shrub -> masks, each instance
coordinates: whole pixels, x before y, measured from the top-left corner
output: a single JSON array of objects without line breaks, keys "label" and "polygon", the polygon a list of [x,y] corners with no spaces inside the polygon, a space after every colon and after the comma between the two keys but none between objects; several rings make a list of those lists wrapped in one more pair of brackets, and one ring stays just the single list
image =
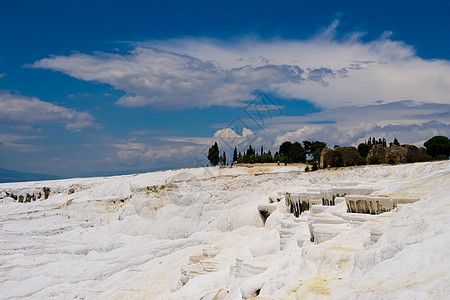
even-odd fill
[{"label": "shrub", "polygon": [[368,163],[369,164],[380,164],[380,161],[376,158],[374,157],[370,159]]},{"label": "shrub", "polygon": [[365,143],[360,143],[362,144],[359,144],[357,149],[358,149],[359,154],[363,157],[367,157],[368,154],[371,148],[371,146]]},{"label": "shrub", "polygon": [[45,200],[48,199],[48,198],[50,194],[50,190],[51,191],[49,187],[44,187],[43,190],[44,194],[44,198]]},{"label": "shrub", "polygon": [[447,160],[450,155],[450,141],[448,137],[442,136],[434,136],[425,142],[424,145],[427,149],[426,150],[427,154],[433,157],[434,158],[436,158],[441,155],[446,157]]},{"label": "shrub", "polygon": [[343,167],[342,152],[338,150],[333,150],[331,160],[331,164],[330,162],[331,167]]},{"label": "shrub", "polygon": [[395,155],[391,154],[390,153],[387,159],[387,163],[390,164],[394,164],[396,163],[396,159]]},{"label": "shrub", "polygon": [[358,157],[357,161],[357,165],[365,165],[367,164],[366,159],[362,157]]}]

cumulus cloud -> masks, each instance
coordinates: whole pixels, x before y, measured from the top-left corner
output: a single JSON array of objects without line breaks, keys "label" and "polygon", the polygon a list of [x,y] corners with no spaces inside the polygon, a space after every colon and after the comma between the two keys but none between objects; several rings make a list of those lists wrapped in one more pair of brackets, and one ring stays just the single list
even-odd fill
[{"label": "cumulus cloud", "polygon": [[178,109],[188,107],[207,107],[212,105],[233,106],[242,105],[243,101],[253,99],[254,91],[262,91],[292,99],[305,99],[325,108],[353,105],[363,106],[378,100],[389,102],[408,99],[425,102],[448,103],[450,91],[450,62],[446,60],[428,60],[418,57],[412,47],[400,41],[390,40],[388,33],[373,41],[364,42],[359,39],[360,33],[352,33],[340,41],[335,38],[335,32],[338,22],[334,22],[324,32],[306,40],[285,40],[281,39],[263,40],[244,38],[230,42],[201,38],[192,38],[136,43],[134,50],[125,55],[120,54],[100,53],[89,54],[75,53],[68,56],[54,56],[36,61],[32,67],[55,70],[83,80],[109,84],[127,93],[116,104],[134,107],[149,105],[158,108]]},{"label": "cumulus cloud", "polygon": [[37,98],[32,98],[0,91],[0,123],[11,125],[33,125],[51,123],[63,123],[68,130],[79,130],[86,127],[91,127],[95,126],[94,119],[92,115],[86,112],[79,112],[75,110],[43,101]]},{"label": "cumulus cloud", "polygon": [[191,157],[199,147],[191,145],[175,146],[173,144],[157,145],[150,145],[143,143],[134,143],[115,144],[114,146],[117,150],[117,158],[122,161],[126,161],[128,163],[132,163],[136,161],[157,162],[165,161],[169,161],[174,159],[181,160],[187,157]]},{"label": "cumulus cloud", "polygon": [[[250,144],[258,149],[262,145],[268,150],[277,151],[280,144],[285,141],[292,141],[317,140],[324,141],[331,147],[335,145],[357,145],[370,137],[384,137],[391,142],[396,136],[401,143],[414,144],[420,146],[429,138],[436,135],[447,135],[450,130],[450,104],[422,103],[411,101],[399,101],[394,103],[375,104],[364,106],[351,106],[340,108],[333,108],[302,116],[276,116],[267,120],[263,129],[233,128],[226,127],[216,131],[212,137],[168,137],[160,140],[164,143],[169,143],[172,150],[167,152],[182,157],[177,149],[183,149],[184,157],[189,157],[195,162],[206,157],[208,149],[214,142],[218,142],[220,151],[226,151],[230,156],[235,146],[240,151],[245,151]],[[135,156],[144,157],[148,148],[130,143],[122,154],[122,157]],[[150,149],[161,149],[155,146]]]},{"label": "cumulus cloud", "polygon": [[287,82],[296,83],[302,80],[302,70],[295,66],[273,65],[267,65],[255,67],[245,64],[235,68],[225,69],[218,67],[214,63],[187,55],[183,55],[149,48],[138,47],[128,55],[108,54],[104,53],[100,54],[90,55],[76,53],[69,56],[56,56],[35,62],[33,66],[37,68],[48,68],[66,73],[76,78],[109,84],[128,93],[119,99],[117,104],[129,107],[136,107],[150,105],[160,108],[174,108],[178,109],[192,106],[205,107],[213,105],[236,106],[241,105],[244,100],[253,99],[253,92],[263,86]]},{"label": "cumulus cloud", "polygon": [[450,130],[450,104],[444,104],[420,103],[412,101],[399,101],[397,102],[364,106],[351,106],[344,108],[333,108],[304,116],[276,116],[266,121],[266,126],[262,129],[252,129],[228,126],[215,132],[211,137],[164,137],[145,139],[139,137],[139,141],[118,141],[112,144],[115,150],[111,160],[115,163],[133,167],[154,166],[174,167],[187,166],[204,166],[208,164],[207,157],[209,147],[216,141],[219,145],[220,152],[224,151],[230,159],[235,146],[240,152],[245,151],[250,145],[259,150],[260,145],[274,153],[279,150],[279,145],[286,140],[294,141],[315,140],[325,141],[330,148],[336,145],[357,145],[370,137],[385,137],[389,143],[396,137],[403,144],[414,144],[421,147],[428,138],[437,135],[447,135]]},{"label": "cumulus cloud", "polygon": [[244,138],[250,135],[254,134],[254,133],[251,129],[245,128],[243,128],[242,133],[242,135],[237,134],[235,131],[230,128],[225,128],[215,132],[214,135],[215,138],[228,139]]},{"label": "cumulus cloud", "polygon": [[272,135],[266,134],[265,141],[275,141],[274,146],[278,145],[287,140],[295,141],[312,140],[318,139],[326,142],[331,146],[336,145],[355,145],[367,139],[367,136],[386,137],[389,142],[395,137],[399,138],[402,143],[408,143],[422,146],[424,141],[435,135],[447,135],[450,131],[450,104],[420,103],[412,101],[401,101],[385,104],[370,105],[362,107],[355,106],[325,110],[321,112],[299,117],[285,116],[273,119],[266,130]]},{"label": "cumulus cloud", "polygon": [[299,125],[299,129],[282,134],[276,137],[274,146],[278,145],[287,140],[293,141],[316,140],[326,141],[330,147],[337,145],[357,145],[366,140],[370,136],[378,138],[385,137],[389,141],[393,141],[394,137],[399,138],[400,142],[406,144],[414,144],[420,146],[428,139],[436,135],[447,135],[450,130],[450,124],[436,121],[431,121],[420,124],[398,125],[380,125],[370,122],[362,122],[350,125],[348,124],[327,124]]}]

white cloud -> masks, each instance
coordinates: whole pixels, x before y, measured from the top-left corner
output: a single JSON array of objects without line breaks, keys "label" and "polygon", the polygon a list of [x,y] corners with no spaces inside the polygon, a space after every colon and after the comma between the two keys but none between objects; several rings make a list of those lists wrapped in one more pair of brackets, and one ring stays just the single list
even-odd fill
[{"label": "white cloud", "polygon": [[57,56],[35,62],[33,66],[39,68],[47,68],[60,71],[84,80],[107,83],[128,93],[118,100],[117,104],[132,107],[150,105],[161,108],[172,108],[179,109],[192,106],[205,107],[213,105],[235,106],[241,105],[242,101],[254,98],[252,92],[262,86],[269,86],[274,83],[295,82],[302,80],[301,75],[302,71],[297,67],[268,65],[257,67],[246,65],[230,69],[223,69],[210,62],[188,56],[147,48],[138,47],[127,56],[112,54],[99,54],[95,55],[75,54],[67,57]]},{"label": "white cloud", "polygon": [[380,126],[391,124],[394,125],[420,124],[430,121],[448,122],[450,115],[450,104],[426,103],[420,103],[408,100],[409,101],[400,101],[383,104],[375,104],[363,106],[349,106],[337,108],[327,109],[317,113],[308,114],[304,116],[283,116],[265,121],[269,123],[277,122],[277,129],[292,130],[292,126],[296,126],[296,124],[327,123],[344,123],[349,124],[365,122],[373,122]]},{"label": "white cloud", "polygon": [[201,38],[154,41],[136,44],[136,48],[127,55],[102,53],[86,54],[77,53],[67,56],[55,56],[36,61],[32,67],[57,70],[79,79],[109,84],[128,93],[116,103],[131,107],[150,105],[157,108],[207,107],[213,105],[231,106],[242,105],[243,101],[253,99],[252,93],[257,89],[288,98],[305,99],[325,108],[358,105],[363,106],[378,100],[389,102],[408,99],[425,102],[446,103],[450,102],[450,62],[446,60],[426,60],[418,57],[412,47],[402,42],[390,40],[386,34],[374,41],[364,42],[359,39],[360,33],[349,34],[344,40],[336,40],[333,35],[339,22],[335,22],[322,33],[308,40],[285,40],[281,39],[261,40],[250,38],[227,42]]},{"label": "white cloud", "polygon": [[166,137],[164,138],[160,139],[166,142],[177,143],[181,143],[199,145],[209,145],[213,142],[213,138],[207,137]]},{"label": "white cloud", "polygon": [[381,137],[386,137],[387,141],[393,141],[394,137],[398,138],[402,144],[415,144],[419,146],[423,146],[424,141],[436,135],[447,135],[450,130],[450,124],[435,121],[432,121],[421,124],[401,125],[390,125],[380,126],[370,122],[362,122],[350,125],[348,124],[326,124],[300,125],[298,130],[285,133],[276,137],[274,147],[276,147],[286,140],[294,141],[315,140],[326,141],[329,147],[336,145],[357,145],[366,140],[370,136],[378,138]]},{"label": "white cloud", "polygon": [[[450,130],[450,104],[419,103],[411,101],[400,101],[398,102],[365,106],[354,106],[342,108],[335,108],[304,116],[281,116],[268,119],[265,128],[261,130],[241,129],[227,127],[216,131],[212,137],[162,137],[158,138],[133,140],[128,142],[120,141],[114,143],[115,154],[113,162],[133,166],[174,166],[197,166],[209,164],[206,158],[210,146],[216,141],[219,145],[220,152],[225,151],[229,159],[231,157],[235,146],[240,152],[245,151],[250,145],[259,150],[260,145],[275,154],[281,143],[287,140],[293,141],[316,140],[324,141],[331,147],[335,145],[357,145],[365,140],[370,136],[378,138],[385,137],[390,143],[396,136],[402,144],[415,144],[419,146],[423,146],[424,141],[435,135],[447,135]],[[327,122],[333,120],[332,124]]]},{"label": "white cloud", "polygon": [[37,146],[31,146],[24,143],[22,142],[24,141],[34,139],[41,138],[40,136],[13,134],[15,133],[2,133],[0,130],[0,144],[1,148],[8,148],[13,151],[29,152],[33,152],[37,150]]},{"label": "white cloud", "polygon": [[11,125],[32,125],[50,123],[61,123],[65,124],[65,128],[69,130],[79,130],[86,127],[91,127],[95,126],[93,116],[86,112],[79,112],[75,110],[43,101],[37,98],[32,98],[0,91],[0,123]]},{"label": "white cloud", "polygon": [[244,138],[250,135],[254,134],[255,133],[251,130],[247,128],[243,128],[241,136],[236,133],[236,132],[229,128],[225,128],[215,132],[214,135],[215,138],[228,139]]},{"label": "white cloud", "polygon": [[192,146],[185,145],[181,146],[172,144],[168,145],[147,145],[143,143],[127,143],[123,144],[115,144],[114,147],[118,149],[117,154],[117,158],[128,163],[132,163],[137,161],[154,162],[167,161],[175,159],[180,160],[187,157],[192,157],[195,152],[199,147],[190,145]]},{"label": "white cloud", "polygon": [[146,164],[150,163],[154,164],[169,163],[184,161],[188,165],[202,166],[208,164],[206,159],[209,147],[216,141],[219,145],[220,152],[225,151],[230,155],[236,145],[240,151],[247,149],[249,144],[260,139],[253,131],[247,128],[242,128],[242,134],[240,135],[230,128],[226,128],[216,131],[213,137],[163,137],[143,142],[125,142],[112,144],[112,147],[116,149],[116,156],[122,162],[129,164],[136,164],[139,162]]},{"label": "white cloud", "polygon": [[[447,135],[450,131],[450,104],[417,103],[412,101],[400,101],[398,102],[360,107],[356,106],[326,110],[321,112],[299,117],[279,117],[269,121],[266,129],[258,134],[264,136],[264,141],[275,141],[272,146],[276,147],[284,141],[322,140],[327,142],[331,147],[336,144],[343,145],[356,145],[365,140],[369,136],[384,137],[391,142],[395,136],[403,143],[408,143],[422,146],[424,141],[435,135]],[[335,120],[331,124],[326,121]]]}]

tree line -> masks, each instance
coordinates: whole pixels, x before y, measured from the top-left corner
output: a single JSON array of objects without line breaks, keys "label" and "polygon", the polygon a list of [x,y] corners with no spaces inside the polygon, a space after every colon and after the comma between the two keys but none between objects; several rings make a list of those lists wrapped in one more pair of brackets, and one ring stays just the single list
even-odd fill
[{"label": "tree line", "polygon": [[[261,145],[259,153],[251,144],[245,151],[241,152],[235,146],[231,163],[245,163],[249,164],[260,163],[304,163],[308,162],[312,164],[312,170],[315,170],[320,161],[321,152],[328,145],[324,142],[318,141],[303,141],[303,145],[299,142],[284,141],[279,147],[279,149],[273,156],[270,150],[266,152]],[[450,140],[444,136],[434,136],[426,141],[424,144],[428,158],[427,160],[437,160],[448,159],[450,155]],[[356,164],[366,164],[365,159],[374,145],[381,145],[387,148],[387,142],[385,138],[381,138],[369,137],[366,142],[361,143],[356,147],[362,160]],[[227,156],[224,150],[221,155],[218,144],[216,142],[209,149],[207,157],[212,166],[223,165],[228,165]],[[388,143],[391,148],[393,145],[400,146],[398,139],[394,138],[393,142]],[[339,151],[335,151],[335,155],[339,156]],[[336,157],[335,161],[340,162],[339,157]],[[307,166],[307,171],[310,169]],[[336,166],[340,166],[338,163]]]},{"label": "tree line", "polygon": [[434,136],[424,143],[425,148],[419,148],[414,145],[401,145],[397,138],[394,138],[393,142],[389,143],[389,148],[385,138],[377,138],[371,137],[366,141],[360,144],[356,147],[336,147],[332,150],[329,149],[326,153],[322,153],[323,167],[342,167],[356,165],[388,163],[388,164],[405,163],[422,162],[436,160],[445,160],[449,158],[450,154],[450,140],[444,136]]},{"label": "tree line", "polygon": [[[320,153],[326,146],[326,142],[316,141],[303,141],[303,145],[299,142],[295,142],[285,141],[279,146],[279,150],[273,155],[269,149],[266,153],[263,146],[261,146],[259,153],[251,144],[246,150],[242,152],[235,147],[233,152],[232,163],[246,163],[250,164],[259,163],[272,163],[274,162],[287,164],[288,163],[306,163],[307,161],[313,164],[318,164],[320,159]],[[225,151],[223,151],[221,155],[217,141],[209,149],[207,157],[212,166],[221,165],[228,165],[227,158]]]}]

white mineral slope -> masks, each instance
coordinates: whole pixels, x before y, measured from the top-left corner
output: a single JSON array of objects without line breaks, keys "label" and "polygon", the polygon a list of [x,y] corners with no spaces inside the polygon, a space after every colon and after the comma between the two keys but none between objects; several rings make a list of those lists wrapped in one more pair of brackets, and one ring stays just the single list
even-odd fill
[{"label": "white mineral slope", "polygon": [[[392,166],[368,166],[304,173],[299,167],[209,168],[186,169],[116,177],[72,179],[56,181],[0,184],[0,299],[239,299],[255,296],[271,299],[445,299],[450,291],[450,161]],[[419,202],[401,205],[394,211],[382,214],[362,224],[351,224],[333,239],[317,244],[307,241],[307,222],[302,223],[280,251],[280,224],[293,218],[287,214],[283,201],[276,204],[278,208],[263,224],[256,206],[268,203],[267,197],[278,192],[291,192],[328,187],[335,184],[355,184],[373,187],[379,195],[421,197]],[[36,194],[44,187],[50,188],[50,198],[21,204],[6,196],[6,192],[17,195]],[[380,234],[378,241],[371,241],[371,231]],[[307,211],[300,219],[309,217]]]}]

